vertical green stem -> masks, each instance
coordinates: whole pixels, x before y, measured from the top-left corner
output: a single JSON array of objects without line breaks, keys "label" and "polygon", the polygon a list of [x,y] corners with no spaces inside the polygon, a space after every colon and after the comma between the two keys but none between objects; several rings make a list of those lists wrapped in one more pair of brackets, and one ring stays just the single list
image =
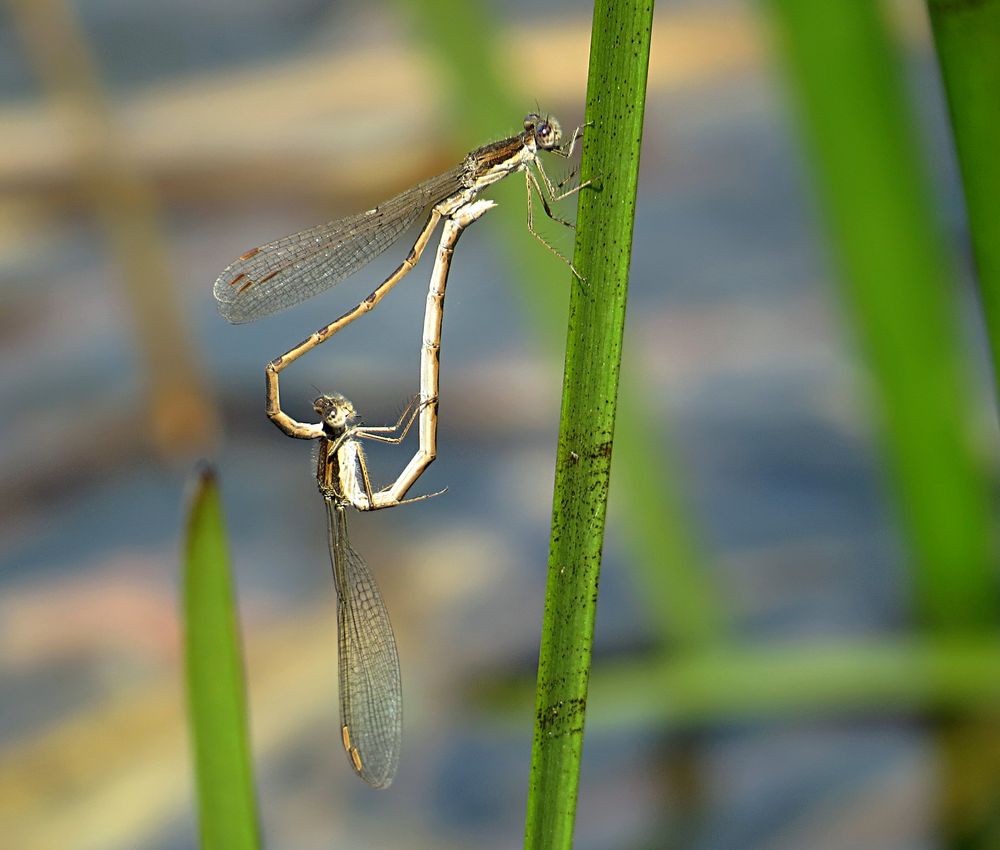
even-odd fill
[{"label": "vertical green stem", "polygon": [[653,7],[651,0],[598,0],[594,12],[586,116],[590,123],[582,163],[582,180],[593,179],[598,188],[581,192],[574,263],[588,281],[574,284],[570,306],[544,619],[536,697],[536,710],[525,840],[526,848],[568,848],[572,845],[595,614],[616,411]]},{"label": "vertical green stem", "polygon": [[993,361],[994,378],[1000,389],[1000,0],[980,0],[976,2],[949,0],[928,0],[938,57],[945,85],[964,188],[971,235]]},{"label": "vertical green stem", "polygon": [[[945,86],[967,208],[970,233],[992,361],[997,400],[1000,405],[1000,0],[979,0],[975,2],[948,0],[928,0],[937,54]],[[938,733],[942,760],[942,815],[950,847],[996,847],[1000,841],[1000,778],[1000,724],[995,713],[945,724]]]}]

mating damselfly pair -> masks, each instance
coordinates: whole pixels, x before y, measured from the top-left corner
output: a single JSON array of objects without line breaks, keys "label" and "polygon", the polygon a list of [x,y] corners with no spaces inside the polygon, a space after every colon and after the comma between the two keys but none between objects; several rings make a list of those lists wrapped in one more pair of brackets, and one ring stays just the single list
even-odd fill
[{"label": "mating damselfly pair", "polygon": [[[455,247],[463,231],[496,204],[477,198],[484,189],[514,173],[524,173],[527,192],[527,225],[534,237],[563,260],[582,281],[572,264],[534,230],[533,199],[538,197],[548,217],[572,228],[570,223],[554,214],[551,205],[589,185],[585,182],[565,190],[566,181],[552,183],[538,155],[544,151],[568,159],[582,135],[579,127],[565,145],[559,123],[551,116],[532,113],[525,117],[522,132],[472,150],[457,167],[404,191],[370,210],[297,233],[246,252],[221,273],[213,287],[221,315],[233,324],[257,320],[304,301],[357,272],[385,250],[428,209],[427,217],[406,258],[364,300],[265,366],[267,416],[289,437],[319,441],[317,480],[327,511],[329,548],[338,599],[339,674],[342,742],[354,769],[363,780],[378,789],[389,786],[398,768],[402,726],[401,680],[396,646],[383,598],[363,558],[349,545],[345,508],[373,511],[430,497],[405,498],[407,493],[437,454],[438,398],[441,336],[445,290]],[[337,393],[321,396],[313,402],[319,423],[298,422],[280,408],[279,375],[287,366],[372,309],[414,268],[442,219],[444,223],[431,274],[424,319],[419,392],[394,426],[361,426],[352,403]],[[415,454],[392,483],[376,490],[371,484],[363,441],[400,444],[416,421],[420,437]]]}]

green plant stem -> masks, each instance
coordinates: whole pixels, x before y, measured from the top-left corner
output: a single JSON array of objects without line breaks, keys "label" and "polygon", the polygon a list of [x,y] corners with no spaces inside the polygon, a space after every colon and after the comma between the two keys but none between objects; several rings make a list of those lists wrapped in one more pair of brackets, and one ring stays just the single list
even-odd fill
[{"label": "green plant stem", "polygon": [[[709,724],[815,716],[842,717],[847,712],[881,713],[914,712],[990,712],[1000,707],[1000,646],[992,635],[966,639],[875,636],[871,639],[804,640],[753,647],[727,647],[705,652],[663,653],[640,659],[604,660],[591,677],[587,722],[590,730],[642,725],[662,730],[699,728]],[[531,699],[531,683],[526,678],[489,685],[475,699],[497,723],[519,723]]]},{"label": "green plant stem", "polygon": [[966,431],[971,412],[965,368],[959,353],[959,324],[949,288],[948,266],[939,238],[892,45],[877,3],[836,0],[770,0],[816,177],[827,218],[834,252],[842,268],[844,304],[871,369],[873,395],[912,558],[917,611],[925,624],[936,629],[972,632],[995,623],[998,611],[988,489]]},{"label": "green plant stem", "polygon": [[188,522],[183,580],[186,678],[198,797],[201,848],[232,850],[255,850],[260,847],[249,743],[243,671],[224,524],[217,485],[212,472],[206,468],[199,473]]},{"label": "green plant stem", "polygon": [[572,846],[597,595],[611,462],[642,131],[653,4],[650,0],[598,0],[594,11],[586,115],[590,124],[581,167],[582,180],[593,179],[599,187],[581,193],[574,264],[586,278],[585,284],[574,281],[570,304],[546,594],[536,693],[536,710],[525,836],[525,848],[568,848]]},{"label": "green plant stem", "polygon": [[[1000,1],[957,2],[953,0],[927,0],[937,53],[943,77],[963,184],[971,239],[992,361],[996,403],[1000,406],[1000,153]],[[1000,846],[1000,824],[997,820],[1000,797],[1000,751],[1000,710],[995,704],[989,717],[961,717],[937,729],[941,756],[942,820],[947,846],[967,848]]]},{"label": "green plant stem", "polygon": [[937,53],[944,81],[963,182],[971,236],[993,362],[994,380],[998,383],[997,398],[1000,404],[1000,104],[1000,0],[980,0],[976,2],[956,2],[952,0],[928,0]]}]

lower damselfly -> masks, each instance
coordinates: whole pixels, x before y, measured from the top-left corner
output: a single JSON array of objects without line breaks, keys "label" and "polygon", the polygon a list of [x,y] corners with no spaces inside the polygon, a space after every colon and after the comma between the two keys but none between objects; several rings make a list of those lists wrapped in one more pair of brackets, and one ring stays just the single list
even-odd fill
[{"label": "lower damselfly", "polygon": [[[321,416],[316,476],[327,514],[329,551],[338,601],[338,656],[341,738],[353,770],[372,787],[385,789],[392,781],[398,768],[402,731],[402,692],[399,659],[388,613],[376,581],[362,556],[349,544],[346,507],[369,512],[386,506],[372,487],[362,440],[396,444],[403,441],[422,405],[414,398],[394,426],[368,427],[356,423],[357,415],[351,402],[338,393],[317,397],[313,408]],[[392,505],[429,498],[433,494],[396,502]]]}]

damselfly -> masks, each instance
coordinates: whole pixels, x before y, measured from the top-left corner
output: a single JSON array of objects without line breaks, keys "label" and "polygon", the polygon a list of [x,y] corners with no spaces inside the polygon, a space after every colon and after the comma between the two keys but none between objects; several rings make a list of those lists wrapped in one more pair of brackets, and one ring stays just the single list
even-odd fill
[{"label": "damselfly", "polygon": [[[314,438],[312,426],[300,424],[281,410],[277,375],[293,362],[372,309],[415,267],[439,221],[464,221],[464,227],[481,216],[487,207],[470,214],[479,193],[510,174],[524,172],[527,192],[527,223],[530,232],[579,276],[572,264],[534,230],[532,197],[537,194],[548,217],[572,228],[572,224],[554,215],[550,206],[590,184],[590,180],[561,192],[565,181],[555,184],[549,178],[538,155],[544,150],[569,159],[582,133],[578,126],[567,147],[563,145],[560,124],[554,117],[531,113],[524,118],[522,133],[485,145],[469,153],[458,167],[407,190],[369,211],[318,226],[248,251],[224,270],[214,283],[214,293],[222,316],[234,323],[247,322],[273,314],[321,292],[362,268],[385,250],[430,205],[430,212],[405,260],[360,303],[266,365],[266,413],[278,427],[293,437]],[[436,402],[421,419],[421,443],[436,413]],[[433,452],[428,460],[419,462],[402,493],[433,459]],[[424,391],[422,364],[422,394],[425,399],[438,395]]]},{"label": "damselfly", "polygon": [[352,767],[364,781],[376,788],[388,788],[398,768],[402,728],[402,692],[398,654],[386,606],[374,578],[364,560],[348,541],[346,507],[367,511],[387,507],[372,488],[361,439],[397,444],[404,439],[422,405],[414,399],[394,426],[367,427],[356,424],[355,407],[339,393],[317,397],[313,408],[321,416],[316,476],[325,503],[328,525],[328,543],[338,599],[338,667],[342,742]]},{"label": "damselfly", "polygon": [[[563,147],[560,123],[553,117],[531,113],[524,119],[522,132],[471,151],[458,166],[409,189],[363,213],[320,225],[247,251],[219,275],[213,289],[222,316],[235,324],[262,318],[306,300],[361,269],[388,248],[428,207],[432,209],[407,258],[357,309],[363,313],[375,306],[382,296],[414,267],[439,220],[455,214],[487,187],[516,172],[524,172],[526,181],[528,228],[550,250],[559,255],[534,229],[532,209],[533,188],[549,217],[568,226],[572,224],[554,215],[548,203],[559,201],[589,184],[583,183],[565,191],[549,179],[538,154],[544,150],[569,159],[583,128],[576,129],[567,149]],[[353,311],[310,337],[311,347],[323,341],[354,318]],[[297,347],[284,356],[294,360],[304,352]]]},{"label": "damselfly", "polygon": [[[376,788],[387,787],[395,774],[400,751],[402,698],[398,657],[387,611],[375,581],[364,560],[348,542],[346,512],[348,505],[362,511],[377,510],[427,498],[405,499],[405,494],[436,455],[439,356],[445,291],[453,250],[465,228],[495,205],[491,200],[478,200],[446,220],[432,273],[426,308],[421,355],[421,390],[393,427],[358,426],[353,405],[339,394],[321,396],[313,403],[321,422],[303,424],[280,412],[272,419],[291,437],[319,440],[316,478],[327,510],[329,548],[338,596],[339,671],[342,741],[357,775]],[[362,440],[400,444],[419,417],[420,440],[416,453],[394,482],[378,491],[372,487]],[[278,403],[278,373],[268,371],[268,398]]]}]

